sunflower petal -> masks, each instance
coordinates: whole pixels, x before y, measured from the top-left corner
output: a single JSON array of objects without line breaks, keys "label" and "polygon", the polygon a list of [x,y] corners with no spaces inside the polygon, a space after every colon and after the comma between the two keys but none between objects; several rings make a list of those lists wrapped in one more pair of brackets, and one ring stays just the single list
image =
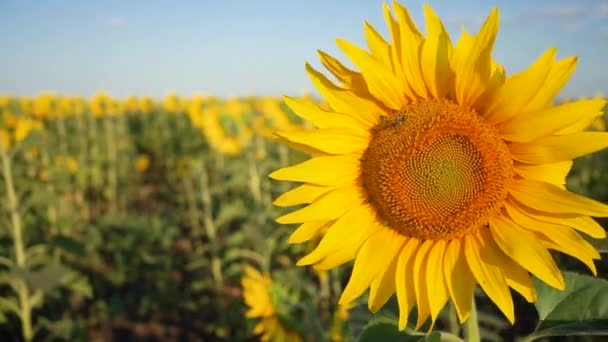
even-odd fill
[{"label": "sunflower petal", "polygon": [[[284,180],[309,183],[317,185],[330,186],[337,186],[351,183],[360,176],[360,161],[358,157],[353,155],[344,155],[340,156],[323,156],[310,159],[298,164],[280,169],[271,173],[269,177],[276,180]],[[322,192],[322,190],[314,188],[311,184],[305,191],[309,192],[314,191]],[[331,170],[331,172],[326,171]]]},{"label": "sunflower petal", "polygon": [[527,179],[542,181],[561,186],[566,185],[566,178],[571,169],[573,164],[572,160],[563,161],[555,163],[534,165],[530,164],[514,163],[514,172]]},{"label": "sunflower petal", "polygon": [[364,50],[347,41],[338,38],[336,41],[338,46],[344,53],[362,73],[370,92],[374,97],[393,109],[400,109],[407,103],[399,85],[399,81],[391,71],[387,69],[377,60]]},{"label": "sunflower petal", "polygon": [[511,295],[503,273],[500,267],[488,262],[486,257],[490,252],[487,242],[491,237],[485,229],[480,229],[480,236],[470,235],[464,237],[464,247],[467,263],[472,273],[482,288],[490,298],[494,302],[512,324],[514,321],[514,308]]},{"label": "sunflower petal", "polygon": [[396,269],[400,251],[392,259],[387,269],[380,272],[381,276],[376,277],[371,283],[368,303],[369,309],[372,313],[376,313],[388,300],[395,292],[396,288]]},{"label": "sunflower petal", "polygon": [[459,239],[452,239],[446,249],[444,257],[444,274],[448,290],[454,304],[460,322],[465,322],[471,311],[473,298],[473,294],[476,283],[474,277],[469,268],[466,262],[466,258],[464,254],[464,241]]},{"label": "sunflower petal", "polygon": [[504,139],[516,142],[529,142],[539,138],[544,137],[559,131],[583,120],[589,121],[601,114],[602,109],[605,105],[606,101],[602,99],[594,99],[590,100],[582,100],[564,104],[535,112],[530,112],[519,115],[508,121],[500,125],[499,130]]},{"label": "sunflower petal", "polygon": [[440,312],[448,301],[448,291],[443,271],[444,267],[444,255],[446,247],[446,243],[445,240],[440,240],[435,242],[428,255],[426,276],[427,280],[428,288],[429,298],[429,302],[431,318],[434,323]]},{"label": "sunflower petal", "polygon": [[596,222],[593,218],[586,216],[582,216],[574,214],[549,213],[536,210],[512,200],[507,200],[506,205],[511,206],[515,206],[518,210],[535,219],[542,221],[568,226],[586,234],[593,238],[599,239],[606,238],[606,232],[603,227]]},{"label": "sunflower petal", "polygon": [[350,279],[339,300],[339,305],[347,305],[362,294],[370,285],[375,278],[383,275],[379,273],[385,270],[396,256],[405,242],[405,237],[395,230],[385,228],[381,228],[371,235],[363,245],[357,254]]},{"label": "sunflower petal", "polygon": [[366,204],[359,204],[344,214],[337,215],[338,219],[327,231],[324,235],[319,244],[312,252],[300,259],[297,263],[298,266],[314,264],[318,262],[327,256],[340,250],[351,247],[358,249],[367,237],[378,228],[374,211]]},{"label": "sunflower petal", "polygon": [[337,80],[339,80],[343,87],[352,91],[355,93],[369,96],[369,92],[367,88],[367,85],[361,73],[351,70],[345,66],[335,58],[320,50],[317,50],[321,62],[325,68],[335,76]]},{"label": "sunflower petal", "polygon": [[288,107],[292,109],[296,115],[305,120],[309,121],[318,128],[348,128],[353,130],[364,131],[370,128],[369,122],[362,121],[345,114],[328,111],[321,108],[315,103],[307,99],[300,99],[292,98],[288,96],[284,96],[283,98]]},{"label": "sunflower petal", "polygon": [[567,135],[555,135],[542,138],[530,143],[521,144],[515,143],[511,145],[511,151],[514,159],[526,163],[538,164],[551,163],[569,160],[601,150],[608,147],[608,133],[604,132],[583,132]]},{"label": "sunflower petal", "polygon": [[306,62],[306,70],[314,85],[322,96],[334,111],[348,115],[361,120],[372,126],[378,123],[380,116],[384,110],[372,101],[358,96],[348,90],[338,87],[323,75]]},{"label": "sunflower petal", "polygon": [[577,61],[577,57],[568,57],[556,62],[551,69],[543,85],[536,94],[532,101],[529,102],[522,111],[523,112],[536,111],[548,106],[557,94],[563,87],[569,79],[576,67]]},{"label": "sunflower petal", "polygon": [[415,289],[413,275],[414,262],[420,242],[420,241],[414,238],[410,238],[405,244],[398,258],[396,274],[396,289],[399,308],[399,330],[405,329],[411,309],[415,306],[416,300]]},{"label": "sunflower petal", "polygon": [[334,188],[330,187],[311,184],[304,184],[284,193],[275,200],[273,204],[280,207],[286,207],[295,205],[312,203],[316,199]]},{"label": "sunflower petal", "polygon": [[422,44],[424,40],[422,36],[415,26],[406,8],[393,0],[393,7],[399,24],[400,48],[400,54],[404,75],[411,89],[420,97],[427,98],[428,94],[422,74],[420,66],[420,56]]},{"label": "sunflower petal", "polygon": [[292,142],[305,145],[330,154],[345,154],[363,152],[367,147],[369,143],[369,137],[358,135],[356,131],[344,128],[328,128],[326,129],[319,129],[311,131],[300,130],[296,131],[284,131],[275,133],[279,136]]},{"label": "sunflower petal", "polygon": [[573,214],[594,216],[601,217],[608,217],[608,205],[604,204],[583,196],[569,192],[555,185],[538,181],[521,179],[513,181],[509,189],[511,196],[524,205],[537,210],[549,213],[560,214]]},{"label": "sunflower petal", "polygon": [[507,203],[505,207],[510,217],[518,224],[527,230],[532,231],[543,236],[546,240],[545,244],[551,249],[555,249],[572,256],[578,259],[587,265],[592,272],[596,275],[596,270],[593,259],[599,259],[600,255],[590,244],[583,239],[570,228],[565,225],[538,220],[528,215],[517,207]]},{"label": "sunflower petal", "polygon": [[347,186],[348,187],[338,188],[323,195],[314,202],[305,207],[282,216],[276,219],[277,222],[283,224],[296,223],[336,219],[352,208],[363,202],[364,196],[357,187]]},{"label": "sunflower petal", "polygon": [[385,41],[379,33],[375,30],[373,26],[366,21],[364,25],[364,31],[369,50],[374,58],[384,65],[386,69],[392,70],[391,51],[391,47],[389,43]]},{"label": "sunflower petal", "polygon": [[496,124],[503,122],[519,114],[524,107],[530,102],[538,91],[542,86],[552,66],[556,52],[555,48],[552,48],[547,51],[531,66],[525,71],[511,76],[506,79],[505,83],[486,99],[485,96],[481,99],[483,103],[479,104],[477,108],[481,108],[482,115],[491,123]]},{"label": "sunflower petal", "polygon": [[417,331],[427,319],[430,313],[429,293],[427,285],[427,280],[426,276],[428,269],[427,265],[429,252],[433,245],[433,240],[425,240],[421,245],[416,253],[413,268],[414,287],[415,291],[418,314],[416,326]]},{"label": "sunflower petal", "polygon": [[287,242],[291,244],[301,243],[307,241],[311,239],[320,233],[324,227],[331,225],[335,221],[315,221],[311,222],[307,222],[300,225],[290,236]]},{"label": "sunflower petal", "polygon": [[[538,242],[533,235],[511,220],[510,218],[498,216],[490,219],[490,228],[494,240],[503,252],[516,262],[547,284],[558,289],[565,289],[565,283],[561,273],[547,249]],[[522,239],[526,243],[521,243]]]},{"label": "sunflower petal", "polygon": [[499,17],[498,9],[494,8],[488,17],[477,35],[472,36],[464,31],[454,50],[452,61],[452,67],[455,73],[454,84],[454,93],[456,102],[464,106],[472,106],[487,88],[488,86],[491,73],[492,63],[491,53],[498,29]]},{"label": "sunflower petal", "polygon": [[422,46],[421,59],[421,68],[424,79],[431,94],[436,98],[443,98],[447,95],[451,73],[450,64],[449,60],[452,48],[452,44],[449,35],[440,19],[433,10],[429,4],[423,5],[426,28],[426,39]]}]

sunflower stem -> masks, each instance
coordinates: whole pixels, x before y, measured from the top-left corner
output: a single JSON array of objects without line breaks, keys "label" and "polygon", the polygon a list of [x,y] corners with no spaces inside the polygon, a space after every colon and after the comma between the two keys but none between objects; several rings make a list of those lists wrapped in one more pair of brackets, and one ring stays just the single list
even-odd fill
[{"label": "sunflower stem", "polygon": [[477,311],[474,296],[470,314],[465,324],[465,341],[470,342],[481,342],[479,330],[479,325]]},{"label": "sunflower stem", "polygon": [[[11,158],[5,149],[0,146],[0,157],[2,165],[2,173],[6,189],[8,206],[11,218],[11,232],[15,257],[15,264],[20,269],[24,269],[27,265],[23,232],[22,220],[20,215],[19,204],[15,189],[12,172]],[[26,281],[20,281],[16,289],[19,302],[19,310],[18,315],[21,321],[21,328],[22,336],[25,341],[32,341],[34,333],[32,322],[32,314],[29,290]]]}]

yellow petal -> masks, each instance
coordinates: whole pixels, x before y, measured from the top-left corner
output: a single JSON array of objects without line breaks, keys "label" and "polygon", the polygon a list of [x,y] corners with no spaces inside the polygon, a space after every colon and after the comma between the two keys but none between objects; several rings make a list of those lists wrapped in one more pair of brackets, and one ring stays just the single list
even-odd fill
[{"label": "yellow petal", "polygon": [[495,241],[505,254],[547,284],[555,288],[564,289],[565,283],[561,273],[547,249],[538,242],[533,234],[523,229],[509,218],[499,216],[490,219],[490,228]]},{"label": "yellow petal", "polygon": [[399,250],[390,263],[387,268],[379,273],[382,276],[378,276],[371,281],[368,305],[369,309],[372,313],[376,313],[388,300],[395,292],[396,286],[396,269],[399,255],[401,251]]},{"label": "yellow petal", "polygon": [[383,10],[384,16],[391,38],[391,56],[393,71],[398,80],[400,80],[405,94],[408,99],[415,99],[416,97],[413,91],[410,87],[407,78],[405,77],[404,68],[402,65],[401,48],[400,28],[398,22],[393,18],[388,5],[385,1],[383,4]]},{"label": "yellow petal", "polygon": [[336,39],[337,45],[361,72],[367,84],[370,93],[377,99],[391,108],[397,110],[402,108],[407,102],[404,97],[398,80],[393,73],[377,60],[364,50],[342,39]]},{"label": "yellow petal", "polygon": [[327,256],[347,248],[358,248],[365,240],[368,236],[378,228],[376,221],[375,212],[366,204],[359,204],[344,214],[329,228],[316,248],[310,253],[297,262],[298,266],[314,264],[318,262]]},{"label": "yellow petal", "polygon": [[537,298],[537,296],[534,285],[528,272],[513,260],[500,251],[497,245],[496,250],[498,258],[498,263],[503,268],[503,272],[507,285],[509,286],[519,293],[530,303],[535,302]]},{"label": "yellow petal", "polygon": [[499,88],[487,99],[485,97],[481,99],[482,103],[479,106],[485,118],[491,123],[497,124],[505,121],[518,115],[521,111],[533,98],[538,91],[542,86],[553,64],[556,52],[555,48],[551,48],[544,53],[533,65],[523,72],[508,77],[503,85]]},{"label": "yellow petal", "polygon": [[506,205],[511,206],[515,206],[518,210],[535,219],[542,221],[564,225],[575,229],[597,239],[601,239],[606,237],[606,233],[602,226],[598,224],[595,220],[587,216],[582,216],[574,214],[554,213],[549,213],[536,210],[512,200],[507,200]]},{"label": "yellow petal", "polygon": [[511,151],[514,159],[526,163],[538,164],[559,162],[569,160],[601,150],[608,147],[608,133],[604,132],[583,132],[567,135],[555,135],[542,138],[532,142],[523,144],[515,143],[511,145]]},{"label": "yellow petal", "polygon": [[357,131],[344,128],[327,128],[310,131],[301,130],[297,131],[284,131],[275,133],[279,136],[292,142],[305,145],[330,154],[337,154],[362,153],[367,147],[369,143],[369,137],[358,135]]},{"label": "yellow petal", "polygon": [[335,188],[331,187],[312,184],[303,184],[299,186],[288,191],[280,196],[271,203],[279,207],[289,207],[294,205],[311,203],[322,195]]},{"label": "yellow petal", "polygon": [[372,55],[377,60],[382,64],[389,70],[393,70],[392,66],[391,55],[391,48],[389,43],[385,41],[382,37],[373,27],[373,26],[366,21],[364,26],[364,30],[368,47]]},{"label": "yellow petal", "polygon": [[491,53],[498,29],[499,19],[498,9],[494,8],[488,17],[477,35],[474,37],[464,32],[461,37],[455,48],[451,63],[455,74],[454,83],[454,94],[456,102],[464,106],[472,106],[487,88],[489,84],[492,66],[492,62]]},{"label": "yellow petal", "polygon": [[583,239],[570,228],[565,225],[538,220],[528,215],[516,206],[507,203],[505,207],[510,217],[518,224],[526,229],[542,235],[546,240],[545,245],[550,248],[555,249],[572,256],[580,260],[588,266],[595,275],[596,271],[593,259],[599,259],[600,255],[590,244]]},{"label": "yellow petal", "polygon": [[558,61],[552,67],[543,85],[536,94],[532,101],[529,102],[522,111],[526,112],[539,110],[550,105],[556,95],[563,87],[567,82],[574,71],[577,63],[577,57],[569,57]]},{"label": "yellow petal", "polygon": [[339,128],[341,127],[359,131],[365,131],[372,127],[367,122],[344,114],[327,111],[319,107],[317,104],[310,100],[306,99],[298,99],[285,96],[283,98],[288,107],[292,109],[294,113],[303,119],[309,121],[318,128]]},{"label": "yellow petal", "polygon": [[[353,71],[345,66],[335,58],[331,56],[320,50],[317,50],[321,62],[325,68],[329,71],[341,82],[343,87],[347,89],[354,90],[363,90],[363,94],[368,93],[367,86],[363,77],[361,73]],[[353,91],[356,93],[359,91]]]},{"label": "yellow petal", "polygon": [[471,310],[473,298],[473,294],[476,283],[474,278],[466,262],[466,258],[464,254],[464,241],[459,239],[452,239],[447,247],[444,257],[444,275],[446,280],[446,284],[461,323],[467,319]]},{"label": "yellow petal", "polygon": [[433,245],[433,240],[425,240],[421,245],[416,253],[413,268],[414,285],[418,314],[416,326],[417,331],[427,319],[430,313],[429,293],[426,274],[428,270],[427,265],[428,253]]},{"label": "yellow petal", "polygon": [[358,187],[349,186],[341,188],[338,188],[323,195],[308,206],[282,216],[276,219],[277,222],[283,224],[306,222],[328,220],[332,220],[337,218],[352,208],[364,202],[365,196]]},{"label": "yellow petal", "polygon": [[549,213],[560,214],[573,214],[606,217],[608,216],[608,206],[604,204],[583,196],[572,193],[562,189],[555,185],[537,181],[521,179],[513,181],[509,190],[511,195],[519,202],[531,208]]},{"label": "yellow petal", "polygon": [[561,186],[566,185],[566,178],[571,169],[573,164],[572,160],[563,161],[555,163],[534,165],[530,164],[514,163],[514,172],[527,179],[542,181]]},{"label": "yellow petal", "polygon": [[593,99],[591,100],[582,100],[568,103],[534,112],[530,112],[519,115],[499,126],[499,130],[504,139],[516,142],[529,142],[552,134],[583,120],[590,121],[599,115],[607,102],[602,99]]},{"label": "yellow petal", "polygon": [[424,80],[431,95],[436,99],[443,98],[447,95],[451,70],[449,63],[449,54],[451,47],[451,42],[449,36],[439,18],[428,4],[423,4],[427,33],[427,37],[422,46],[421,57],[421,69]]},{"label": "yellow petal", "polygon": [[[589,115],[583,117],[578,121],[556,132],[557,135],[566,135],[575,133],[579,133],[583,131],[593,124],[593,122],[602,116],[603,112],[604,111],[600,110],[594,113],[589,113]],[[594,99],[597,101],[602,101],[604,100],[598,99]],[[606,101],[604,101],[604,105],[607,105]]]},{"label": "yellow petal", "polygon": [[370,285],[373,280],[377,277],[383,277],[380,273],[386,269],[397,255],[401,248],[405,242],[405,237],[393,229],[387,228],[380,228],[367,239],[357,254],[350,279],[339,300],[339,305],[347,305],[360,296]]},{"label": "yellow petal", "polygon": [[383,109],[379,107],[373,101],[360,97],[349,91],[338,87],[316,70],[306,63],[307,72],[313,83],[321,95],[328,103],[334,111],[348,115],[367,123],[368,125],[373,126],[379,122],[379,116],[383,113]]},{"label": "yellow petal", "polygon": [[448,291],[443,271],[444,267],[444,255],[446,248],[446,240],[439,240],[435,242],[428,255],[427,268],[426,274],[428,287],[430,312],[433,323],[445,305],[448,300]]},{"label": "yellow petal", "polygon": [[396,274],[396,289],[399,308],[399,330],[405,329],[408,321],[409,313],[414,306],[416,302],[415,288],[414,284],[413,271],[414,262],[420,242],[420,241],[414,238],[410,238],[403,247],[398,259]]},{"label": "yellow petal", "polygon": [[422,74],[420,63],[420,55],[422,44],[424,40],[422,36],[418,31],[410,17],[406,8],[394,1],[393,6],[399,25],[400,47],[400,54],[403,71],[410,88],[420,97],[427,98],[428,94]]},{"label": "yellow petal", "polygon": [[[276,180],[285,180],[309,183],[317,185],[332,186],[336,186],[351,183],[360,176],[360,161],[358,157],[354,155],[344,155],[340,156],[323,156],[310,159],[296,165],[280,169],[271,173],[269,177]],[[312,187],[309,191],[315,191]]]},{"label": "yellow petal", "polygon": [[464,247],[467,263],[472,273],[481,287],[486,293],[490,299],[494,302],[512,324],[514,321],[514,308],[512,298],[509,289],[502,271],[500,267],[488,262],[488,255],[491,251],[488,246],[487,241],[490,241],[491,237],[487,229],[481,228],[478,237],[474,235],[468,235],[464,237]]},{"label": "yellow petal", "polygon": [[290,236],[288,240],[288,243],[292,244],[305,242],[311,239],[320,233],[323,229],[323,228],[333,224],[334,221],[314,221],[304,223],[297,228]]}]

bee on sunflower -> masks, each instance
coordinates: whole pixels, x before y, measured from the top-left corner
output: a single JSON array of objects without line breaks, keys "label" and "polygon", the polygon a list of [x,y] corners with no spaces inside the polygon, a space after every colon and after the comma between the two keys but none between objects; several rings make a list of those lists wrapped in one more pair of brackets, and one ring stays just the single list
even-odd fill
[{"label": "bee on sunflower", "polygon": [[300,243],[322,235],[318,247],[298,261],[298,265],[314,265],[318,269],[332,269],[354,259],[352,275],[338,303],[346,306],[369,289],[369,309],[376,313],[395,292],[400,310],[399,327],[405,329],[411,309],[417,307],[417,329],[429,318],[433,324],[445,304],[451,299],[462,323],[473,313],[473,291],[478,284],[511,323],[515,320],[511,288],[533,303],[537,297],[530,275],[559,290],[565,287],[564,277],[548,250],[556,250],[581,260],[595,275],[599,254],[578,232],[597,238],[606,238],[606,231],[590,217],[608,217],[608,206],[565,189],[565,180],[573,159],[608,147],[608,133],[582,131],[601,114],[605,99],[584,100],[552,106],[553,99],[573,73],[578,59],[572,56],[557,61],[554,47],[546,51],[526,70],[510,76],[491,55],[499,24],[499,11],[494,8],[476,35],[464,31],[457,43],[453,44],[442,22],[429,5],[424,6],[426,36],[421,33],[402,4],[392,2],[394,16],[386,3],[383,9],[391,40],[387,41],[367,22],[365,30],[369,52],[340,38],[336,43],[359,71],[349,69],[332,56],[320,51],[321,64],[341,83],[336,84],[306,63],[310,78],[331,109],[324,109],[313,103],[286,97],[286,102],[298,115],[316,125],[317,130],[277,132],[283,142],[312,155],[311,160],[272,172],[272,179],[304,183],[275,200],[277,206],[309,205],[278,218],[280,224],[301,224],[290,237],[290,243]]}]

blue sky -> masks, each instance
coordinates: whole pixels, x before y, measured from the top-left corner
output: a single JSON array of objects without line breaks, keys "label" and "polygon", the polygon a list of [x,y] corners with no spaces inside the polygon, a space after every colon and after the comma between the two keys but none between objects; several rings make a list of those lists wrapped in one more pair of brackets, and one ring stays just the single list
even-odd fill
[{"label": "blue sky", "polygon": [[[195,1],[116,0],[96,1],[40,0],[0,0],[0,93],[31,95],[44,91],[88,95],[101,88],[120,98],[129,94],[161,96],[172,90],[184,96],[200,92],[222,96],[260,94],[297,94],[312,87],[304,70],[304,62],[309,61],[318,66],[316,48],[343,58],[333,41],[338,36],[364,46],[363,22],[368,19],[381,33],[386,34],[380,0],[238,1],[201,0]],[[600,91],[608,92],[608,0],[570,1],[509,1],[485,2],[461,1],[429,1],[443,19],[455,42],[462,26],[475,33],[493,5],[501,9],[501,26],[493,56],[506,66],[508,74],[522,70],[546,49],[552,46],[558,47],[558,57],[579,55],[578,68],[570,83],[562,92],[562,96],[592,95]],[[422,1],[402,1],[409,9],[419,27],[423,30]]]}]

